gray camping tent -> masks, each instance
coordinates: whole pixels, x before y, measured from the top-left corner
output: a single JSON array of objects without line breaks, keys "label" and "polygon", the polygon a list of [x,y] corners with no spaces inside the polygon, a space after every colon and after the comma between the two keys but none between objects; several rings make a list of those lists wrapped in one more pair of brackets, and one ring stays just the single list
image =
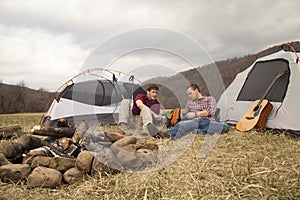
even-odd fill
[{"label": "gray camping tent", "polygon": [[246,113],[253,103],[256,100],[260,99],[277,75],[284,70],[287,72],[285,76],[276,80],[275,83],[266,97],[270,101],[273,106],[273,108],[267,119],[266,124],[266,128],[277,129],[291,130],[299,134],[300,128],[300,122],[299,118],[300,114],[300,107],[298,104],[300,100],[300,64],[298,63],[299,59],[296,52],[286,51],[283,50],[276,52],[258,59],[248,68],[237,75],[233,81],[221,96],[218,102],[218,106],[221,110],[220,115],[220,120],[225,121],[231,124],[236,124],[242,116]]}]

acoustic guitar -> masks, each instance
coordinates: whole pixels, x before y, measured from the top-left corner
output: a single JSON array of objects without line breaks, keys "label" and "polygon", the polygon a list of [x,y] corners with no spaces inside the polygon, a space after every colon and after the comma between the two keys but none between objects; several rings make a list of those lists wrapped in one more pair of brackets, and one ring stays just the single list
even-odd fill
[{"label": "acoustic guitar", "polygon": [[255,101],[250,108],[238,122],[236,125],[236,129],[240,131],[248,131],[254,128],[259,129],[260,129],[264,128],[267,118],[273,107],[271,103],[266,99],[265,98],[278,79],[286,75],[287,71],[285,70],[281,72],[280,72],[274,79],[260,99]]}]

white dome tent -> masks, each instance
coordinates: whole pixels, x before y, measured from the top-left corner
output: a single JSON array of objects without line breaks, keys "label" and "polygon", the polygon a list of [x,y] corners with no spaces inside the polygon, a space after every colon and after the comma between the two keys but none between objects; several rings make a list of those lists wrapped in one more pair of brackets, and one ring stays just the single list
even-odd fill
[{"label": "white dome tent", "polygon": [[274,79],[280,72],[285,71],[286,75],[277,79],[272,88],[264,99],[268,99],[273,106],[273,108],[268,117],[265,126],[267,128],[274,129],[287,130],[298,136],[300,132],[300,122],[299,118],[300,114],[300,106],[298,105],[300,100],[300,69],[299,58],[295,49],[291,46],[289,46],[288,51],[285,47],[289,45],[281,45],[281,50],[279,51],[257,59],[250,67],[238,74],[233,81],[221,96],[218,102],[218,106],[221,110],[220,115],[220,120],[232,124],[236,124],[242,116],[246,113],[256,99],[257,100],[261,98]]},{"label": "white dome tent", "polygon": [[137,94],[145,91],[141,88],[140,83],[134,76],[116,70],[97,68],[92,68],[84,71],[75,76],[62,85],[56,92],[56,96],[49,107],[47,111],[44,115],[42,121],[42,126],[54,126],[60,118],[63,118],[73,125],[78,125],[83,120],[88,121],[89,124],[112,124],[117,122],[118,118],[118,105],[123,98],[131,98]]}]

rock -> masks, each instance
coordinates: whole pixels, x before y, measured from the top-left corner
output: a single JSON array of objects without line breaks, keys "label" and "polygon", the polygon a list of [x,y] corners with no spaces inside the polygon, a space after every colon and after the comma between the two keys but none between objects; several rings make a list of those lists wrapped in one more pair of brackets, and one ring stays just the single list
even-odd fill
[{"label": "rock", "polygon": [[11,162],[15,162],[21,158],[23,153],[24,153],[24,146],[21,144],[16,142],[10,141],[5,141],[1,143],[0,144],[0,153],[4,154],[5,157]]},{"label": "rock", "polygon": [[125,138],[121,139],[117,141],[112,145],[111,144],[111,148],[113,152],[116,156],[118,158],[122,159],[122,160],[126,159],[126,161],[129,157],[130,156],[132,157],[130,153],[135,153],[136,151],[136,146],[137,138],[133,136],[128,136]]},{"label": "rock", "polygon": [[42,156],[37,156],[33,158],[31,165],[32,168],[35,168],[41,166],[45,167],[49,167],[51,163],[51,160],[54,158]]},{"label": "rock", "polygon": [[145,154],[153,152],[152,151],[148,149],[143,149],[141,148],[137,150],[137,153],[144,153]]},{"label": "rock", "polygon": [[135,153],[137,149],[136,150],[136,145],[134,144],[129,144],[129,145],[122,147],[119,148],[123,150],[126,152],[128,152]]},{"label": "rock", "polygon": [[85,121],[81,121],[77,128],[76,129],[74,134],[72,138],[72,142],[77,143],[77,144],[80,143],[80,140],[81,142],[85,133],[88,129],[89,127],[87,122]]},{"label": "rock", "polygon": [[88,150],[94,152],[99,152],[101,151],[108,146],[109,146],[113,143],[110,140],[102,130],[100,126],[92,126],[94,127],[90,127],[84,135],[83,137],[82,144],[80,145]]},{"label": "rock", "polygon": [[0,153],[0,166],[4,165],[13,164],[9,161],[8,161],[3,153]]},{"label": "rock", "polygon": [[112,146],[123,147],[127,146],[131,144],[136,144],[137,140],[137,138],[133,136],[126,136],[128,137],[124,137],[124,138],[119,140],[112,144]]},{"label": "rock", "polygon": [[79,170],[76,168],[71,168],[67,170],[63,175],[63,179],[65,183],[70,184],[71,184],[78,181],[82,180],[84,177],[83,173]]},{"label": "rock", "polygon": [[47,167],[58,170],[59,171],[64,172],[71,168],[75,167],[75,162],[76,160],[72,158],[58,157],[51,157],[37,156],[33,158],[31,166],[33,168],[41,166],[46,167]]},{"label": "rock", "polygon": [[125,137],[127,136],[122,133],[109,131],[105,131],[106,136],[110,139],[111,142],[114,142],[124,138]]},{"label": "rock", "polygon": [[83,173],[90,173],[91,171],[92,164],[94,157],[92,153],[88,151],[82,151],[78,156],[75,163],[76,168]]},{"label": "rock", "polygon": [[[106,154],[99,157],[101,162],[110,168],[117,169],[121,171],[139,171],[144,169],[153,164],[156,160],[156,154],[158,150],[158,146],[156,144],[144,143],[146,141],[139,142],[136,137],[128,136],[119,140],[112,144],[110,150],[114,156],[108,158]],[[97,154],[98,156],[102,154]],[[118,163],[115,162],[118,161]]]},{"label": "rock", "polygon": [[[123,149],[126,147],[119,148],[114,146],[113,148],[112,146],[112,151],[118,161],[121,166],[122,164],[122,170],[131,170],[131,167],[133,162],[136,158],[136,154],[135,151],[130,151]],[[129,147],[130,146],[126,146],[128,150]]]},{"label": "rock", "polygon": [[75,167],[75,165],[76,159],[72,158],[58,157],[53,157],[51,160],[49,167],[55,169],[59,171],[64,172],[71,168]]},{"label": "rock", "polygon": [[33,160],[36,156],[27,156],[27,154],[25,158],[23,158],[22,164],[27,164],[31,165]]},{"label": "rock", "polygon": [[137,149],[137,150],[142,149],[146,149],[150,151],[150,152],[153,151],[151,152],[156,151],[160,150],[159,149],[158,145],[157,144],[147,143],[148,144],[143,144],[138,146]]},{"label": "rock", "polygon": [[34,149],[36,150],[32,150],[28,153],[26,155],[23,159],[22,164],[27,164],[31,165],[34,157],[39,156],[50,156],[48,152],[46,150],[42,149]]},{"label": "rock", "polygon": [[97,153],[102,151],[110,146],[111,146],[112,143],[111,142],[107,143],[109,142],[99,142],[97,143],[89,143],[89,144],[84,146],[85,149],[91,152],[93,152]]},{"label": "rock", "polygon": [[104,175],[111,174],[115,174],[122,170],[122,166],[119,162],[118,160],[113,153],[109,148],[107,148],[102,151],[94,156],[91,173],[94,176],[98,176],[99,174]]},{"label": "rock", "polygon": [[4,165],[0,167],[0,179],[4,182],[8,182],[12,181],[16,183],[17,182],[23,180],[30,174],[31,170],[31,169],[30,165],[26,164],[7,164],[9,165]]},{"label": "rock", "polygon": [[36,167],[28,177],[27,185],[30,187],[47,187],[53,188],[58,186],[61,185],[62,181],[62,174],[57,170],[49,168],[43,167]]},{"label": "rock", "polygon": [[[122,143],[121,147],[119,147],[114,144],[112,145],[111,149],[116,158],[119,162],[119,164],[123,166],[122,167],[123,170],[132,172],[133,171],[140,171],[148,168],[154,165],[157,160],[157,156],[158,146],[155,144],[147,143],[149,144],[141,144],[137,142],[137,144],[129,144],[126,146],[122,146],[126,144],[127,143]],[[116,143],[119,142],[118,140]]]},{"label": "rock", "polygon": [[23,145],[25,151],[29,151],[29,150],[37,148],[42,146],[41,143],[41,139],[36,137],[25,135],[22,136],[15,141]]}]

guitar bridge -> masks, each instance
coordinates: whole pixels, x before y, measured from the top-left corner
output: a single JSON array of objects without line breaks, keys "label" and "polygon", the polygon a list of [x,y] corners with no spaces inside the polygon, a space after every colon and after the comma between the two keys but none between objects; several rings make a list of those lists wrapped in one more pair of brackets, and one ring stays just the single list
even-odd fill
[{"label": "guitar bridge", "polygon": [[254,119],[254,117],[246,117],[246,119],[250,120]]}]

